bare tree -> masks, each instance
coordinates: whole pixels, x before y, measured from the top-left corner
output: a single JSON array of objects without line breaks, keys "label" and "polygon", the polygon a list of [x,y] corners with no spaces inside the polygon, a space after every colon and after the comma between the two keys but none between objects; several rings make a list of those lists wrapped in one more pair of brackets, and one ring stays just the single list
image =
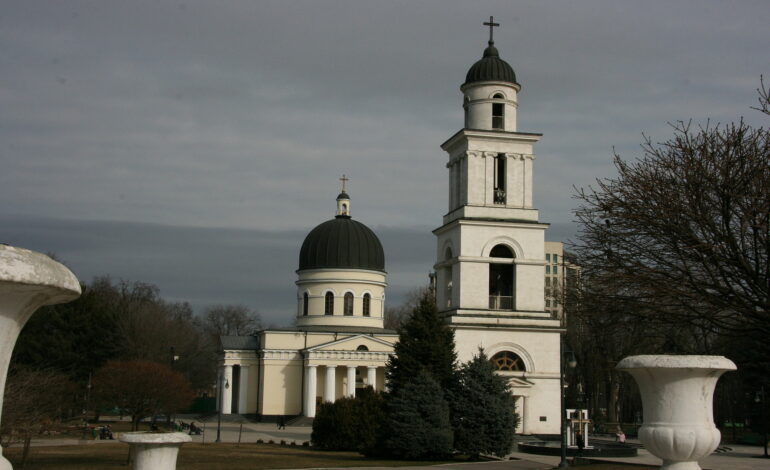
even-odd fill
[{"label": "bare tree", "polygon": [[74,386],[65,375],[49,370],[37,370],[21,369],[9,373],[5,391],[2,414],[2,428],[0,428],[0,442],[4,448],[12,442],[23,442],[23,449],[21,465],[23,467],[29,455],[31,439],[57,427],[61,418],[71,412],[74,405]]},{"label": "bare tree", "polygon": [[[610,302],[633,302],[635,314],[650,320],[698,329],[720,336],[731,335],[750,341],[766,358],[770,352],[770,344],[766,340],[770,332],[770,268],[768,261],[770,223],[770,133],[766,127],[754,128],[741,121],[722,126],[708,124],[697,128],[683,121],[673,125],[674,137],[658,145],[646,137],[642,145],[644,155],[632,162],[625,162],[617,153],[613,160],[619,176],[596,181],[596,186],[578,190],[576,197],[581,203],[576,213],[580,226],[578,249],[586,278],[612,280],[614,288],[604,291]],[[760,88],[760,111],[768,115],[768,89]]]},{"label": "bare tree", "polygon": [[242,305],[215,305],[209,307],[204,311],[202,319],[202,325],[203,329],[216,338],[220,336],[237,335],[250,335],[261,328],[261,319],[258,313]]},{"label": "bare tree", "polygon": [[118,407],[132,416],[132,430],[136,430],[141,419],[161,413],[169,414],[180,410],[190,405],[194,397],[189,381],[181,374],[162,364],[148,361],[111,361],[95,373],[93,381],[94,396],[97,404],[107,407]]}]

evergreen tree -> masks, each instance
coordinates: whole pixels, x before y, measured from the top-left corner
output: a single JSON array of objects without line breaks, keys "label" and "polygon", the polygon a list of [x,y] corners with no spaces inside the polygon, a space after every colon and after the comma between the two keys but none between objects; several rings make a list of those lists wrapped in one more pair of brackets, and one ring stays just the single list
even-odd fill
[{"label": "evergreen tree", "polygon": [[479,354],[467,363],[463,364],[457,374],[458,382],[451,395],[452,411],[452,426],[454,430],[455,450],[476,457],[482,454],[506,455],[511,451],[518,417],[515,413],[515,401],[506,378],[495,374],[494,367],[481,348]]},{"label": "evergreen tree", "polygon": [[449,407],[439,384],[425,371],[421,370],[391,396],[387,406],[388,416],[385,425],[387,436],[384,443],[387,452],[391,457],[406,459],[438,459],[447,457],[452,452],[452,432],[449,415]]},{"label": "evergreen tree", "polygon": [[433,295],[430,291],[425,291],[409,318],[398,328],[399,340],[394,349],[396,354],[389,358],[387,378],[391,392],[397,393],[404,385],[413,381],[420,371],[425,371],[445,390],[452,388],[456,358],[454,346],[454,334],[438,313]]}]

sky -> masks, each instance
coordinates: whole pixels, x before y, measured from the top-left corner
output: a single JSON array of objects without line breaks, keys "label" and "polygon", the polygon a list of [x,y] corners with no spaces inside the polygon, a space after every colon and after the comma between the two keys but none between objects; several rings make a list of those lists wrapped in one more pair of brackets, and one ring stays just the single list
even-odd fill
[{"label": "sky", "polygon": [[614,175],[613,151],[630,161],[639,156],[643,134],[660,143],[673,135],[669,122],[730,122],[742,118],[755,125],[767,125],[754,110],[761,75],[770,73],[770,1],[598,1],[411,1],[68,1],[3,0],[0,23],[0,242],[56,255],[86,284],[97,275],[156,284],[166,300],[189,302],[199,312],[213,304],[243,304],[260,312],[265,325],[289,325],[296,313],[296,272],[301,241],[314,226],[333,217],[342,174],[347,175],[353,218],[371,226],[384,244],[388,277],[387,304],[398,305],[408,291],[426,284],[435,258],[434,230],[447,210],[447,156],[438,146],[463,126],[461,86],[468,68],[481,57],[489,34],[483,23],[495,15],[495,47],[515,71],[520,85],[518,131],[544,134],[536,147],[534,202],[543,221],[551,224],[545,239],[564,242],[575,237],[573,190]]}]

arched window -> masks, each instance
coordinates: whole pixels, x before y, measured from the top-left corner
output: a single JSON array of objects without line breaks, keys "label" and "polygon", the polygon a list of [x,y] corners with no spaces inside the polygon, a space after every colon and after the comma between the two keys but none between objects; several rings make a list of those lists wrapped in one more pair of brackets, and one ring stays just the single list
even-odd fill
[{"label": "arched window", "polygon": [[368,317],[370,316],[370,310],[371,296],[369,293],[365,293],[363,297],[363,316]]},{"label": "arched window", "polygon": [[[489,263],[489,308],[492,310],[515,310],[515,265],[510,263]],[[492,258],[504,258],[513,259],[514,255],[511,249],[507,245],[499,244],[492,248],[489,255]]]},{"label": "arched window", "polygon": [[303,316],[307,316],[309,307],[308,303],[309,299],[309,295],[306,291],[303,295]]},{"label": "arched window", "polygon": [[508,246],[501,244],[497,244],[490,252],[490,257],[501,258],[514,258],[512,250]]},{"label": "arched window", "polygon": [[353,314],[353,305],[354,297],[352,293],[351,292],[347,292],[344,296],[344,315],[348,316],[352,316]]},{"label": "arched window", "polygon": [[526,371],[526,368],[521,358],[516,354],[510,351],[501,351],[493,356],[490,361],[498,371]]},{"label": "arched window", "polygon": [[[497,102],[492,104],[492,128],[502,130],[504,129],[504,108],[505,104]],[[504,95],[498,93],[493,96],[493,99],[504,99]]]},{"label": "arched window", "polygon": [[369,351],[368,347],[365,345],[359,345],[356,350],[359,351]]},{"label": "arched window", "polygon": [[327,292],[325,295],[325,309],[324,311],[325,315],[333,315],[334,307],[334,296],[332,292]]}]

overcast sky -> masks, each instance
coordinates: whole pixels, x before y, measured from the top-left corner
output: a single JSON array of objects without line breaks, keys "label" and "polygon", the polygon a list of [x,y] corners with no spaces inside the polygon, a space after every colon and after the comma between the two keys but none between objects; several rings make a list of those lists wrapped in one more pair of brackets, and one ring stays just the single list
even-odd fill
[{"label": "overcast sky", "polygon": [[523,87],[519,95],[519,131],[545,134],[535,149],[535,202],[543,221],[553,224],[545,238],[562,241],[573,235],[571,189],[614,174],[611,159],[613,148],[627,159],[637,157],[643,132],[659,142],[672,135],[666,123],[682,119],[761,122],[753,110],[760,74],[770,75],[770,1],[757,1],[379,1],[3,1],[0,22],[0,242],[56,254],[86,283],[98,275],[155,283],[168,300],[189,301],[198,310],[215,303],[240,303],[259,310],[267,324],[288,325],[296,311],[295,272],[300,244],[308,230],[333,216],[341,173],[349,175],[353,217],[369,225],[383,240],[389,277],[388,303],[398,303],[409,288],[425,284],[434,259],[434,229],[447,209],[446,156],[438,146],[463,125],[460,86],[469,67],[481,57],[489,31],[481,24],[494,14],[496,45]]}]

